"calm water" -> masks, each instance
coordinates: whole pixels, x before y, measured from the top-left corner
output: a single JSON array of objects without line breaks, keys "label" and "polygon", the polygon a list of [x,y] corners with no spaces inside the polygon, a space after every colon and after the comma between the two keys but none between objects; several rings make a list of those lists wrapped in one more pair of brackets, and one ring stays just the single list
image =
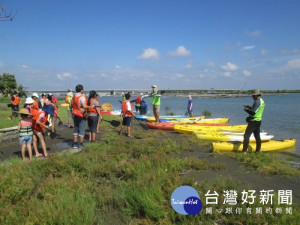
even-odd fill
[{"label": "calm water", "polygon": [[[287,95],[263,96],[266,105],[263,117],[262,126],[262,130],[274,135],[277,140],[293,138],[297,139],[295,153],[300,154],[300,94],[285,94]],[[252,105],[253,101],[251,97],[235,98],[220,98],[216,99],[208,98],[205,99],[201,98],[193,98],[194,104],[193,111],[195,115],[201,115],[204,110],[208,110],[212,113],[211,117],[226,117],[230,118],[229,123],[232,125],[245,124],[245,118],[247,117],[247,113],[243,111],[243,105]],[[161,102],[161,115],[166,114],[166,107],[168,107],[168,112],[173,112],[178,115],[182,115],[186,112],[187,102],[187,97],[162,97]],[[120,97],[100,97],[99,99],[101,103],[109,102],[113,105],[115,110],[121,109],[121,104],[119,103]],[[144,98],[148,105],[148,109],[151,113],[152,109],[151,104],[152,98]]]}]

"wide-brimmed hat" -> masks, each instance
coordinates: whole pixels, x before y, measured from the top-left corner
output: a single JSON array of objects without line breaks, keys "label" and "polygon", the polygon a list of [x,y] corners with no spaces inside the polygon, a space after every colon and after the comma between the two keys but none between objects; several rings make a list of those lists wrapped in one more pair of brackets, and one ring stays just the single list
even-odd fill
[{"label": "wide-brimmed hat", "polygon": [[28,109],[24,108],[22,108],[18,113],[20,114],[31,115]]},{"label": "wide-brimmed hat", "polygon": [[33,104],[34,102],[34,101],[31,97],[27,97],[25,101],[25,104]]},{"label": "wide-brimmed hat", "polygon": [[39,97],[37,93],[33,93],[32,96],[32,97],[36,97],[39,98]]},{"label": "wide-brimmed hat", "polygon": [[261,95],[261,94],[260,90],[256,89],[252,91],[251,95],[253,96],[257,96]]},{"label": "wide-brimmed hat", "polygon": [[154,88],[157,88],[157,85],[153,85],[150,87]]}]

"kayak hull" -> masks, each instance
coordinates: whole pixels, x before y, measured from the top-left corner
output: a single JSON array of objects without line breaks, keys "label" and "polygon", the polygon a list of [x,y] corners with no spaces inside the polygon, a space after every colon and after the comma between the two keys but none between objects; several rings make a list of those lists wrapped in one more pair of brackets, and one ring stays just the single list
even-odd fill
[{"label": "kayak hull", "polygon": [[[266,142],[262,142],[261,149],[261,151],[273,151],[280,150],[288,148],[295,146],[296,141],[295,139],[291,139],[289,140],[285,140],[281,141],[271,140]],[[213,150],[216,151],[242,151],[243,145],[243,143],[241,142],[237,143],[225,142],[214,142],[212,143],[213,147]],[[255,151],[256,147],[256,143],[249,143],[248,151],[256,152]]]},{"label": "kayak hull", "polygon": [[192,134],[194,132],[206,133],[210,132],[221,131],[230,131],[228,132],[236,131],[245,131],[247,125],[226,126],[201,126],[189,125],[174,125],[174,130],[180,133],[188,134]]}]

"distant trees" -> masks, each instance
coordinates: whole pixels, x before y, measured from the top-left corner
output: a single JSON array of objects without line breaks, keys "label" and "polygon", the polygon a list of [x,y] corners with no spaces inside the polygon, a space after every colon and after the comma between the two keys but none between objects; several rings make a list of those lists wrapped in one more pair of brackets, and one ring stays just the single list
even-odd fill
[{"label": "distant trees", "polygon": [[0,75],[0,90],[4,96],[8,96],[9,94],[13,94],[14,91],[18,91],[20,96],[26,96],[26,92],[24,89],[23,85],[18,85],[14,74],[7,73],[3,73],[1,74]]},{"label": "distant trees", "polygon": [[15,14],[15,13],[11,12],[13,11],[7,12],[7,11],[4,5],[0,2],[0,21],[13,21]]}]

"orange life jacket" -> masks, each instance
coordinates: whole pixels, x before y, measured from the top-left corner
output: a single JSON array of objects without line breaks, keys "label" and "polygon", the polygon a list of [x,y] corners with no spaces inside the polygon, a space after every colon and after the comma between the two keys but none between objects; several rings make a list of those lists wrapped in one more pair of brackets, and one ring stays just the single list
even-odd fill
[{"label": "orange life jacket", "polygon": [[79,99],[83,96],[85,97],[85,102],[87,105],[87,99],[85,95],[77,95],[72,98],[71,106],[72,106],[73,115],[78,117],[82,117],[82,119],[85,115],[86,111],[83,107],[82,109]]},{"label": "orange life jacket", "polygon": [[[93,113],[98,114],[98,110],[97,112],[96,108],[90,108],[86,111],[88,111],[88,113]],[[95,100],[98,102],[98,103],[100,107],[100,103],[98,99],[97,98],[95,99],[90,99],[88,103],[89,107],[90,106],[92,105],[92,101]]]},{"label": "orange life jacket", "polygon": [[45,114],[45,116],[43,120],[41,121],[40,122],[45,125],[47,121],[48,117],[48,114],[47,113],[43,111],[39,111],[36,115],[33,116],[32,121],[32,127],[33,131],[37,133],[38,132],[43,132],[44,130],[44,126],[41,126],[41,125],[37,123],[37,119],[38,120],[40,115],[43,113]]},{"label": "orange life jacket", "polygon": [[[132,117],[133,113],[133,107],[132,103],[128,100],[124,100],[126,101],[122,101],[122,114],[127,117]],[[127,110],[127,103],[129,102],[131,106],[131,110],[129,110],[131,111]]]},{"label": "orange life jacket", "polygon": [[30,108],[30,112],[33,116],[33,118],[34,118],[39,115],[39,109],[38,102],[34,101],[34,102]]},{"label": "orange life jacket", "polygon": [[68,98],[70,96],[66,95],[68,96],[65,96],[65,103],[68,103],[69,105]]},{"label": "orange life jacket", "polygon": [[52,103],[51,104],[53,105],[54,109],[54,117],[58,118],[59,117],[58,114],[58,108],[56,104]]},{"label": "orange life jacket", "polygon": [[13,105],[19,105],[20,101],[20,99],[17,95],[13,95],[14,99],[12,102]]}]

